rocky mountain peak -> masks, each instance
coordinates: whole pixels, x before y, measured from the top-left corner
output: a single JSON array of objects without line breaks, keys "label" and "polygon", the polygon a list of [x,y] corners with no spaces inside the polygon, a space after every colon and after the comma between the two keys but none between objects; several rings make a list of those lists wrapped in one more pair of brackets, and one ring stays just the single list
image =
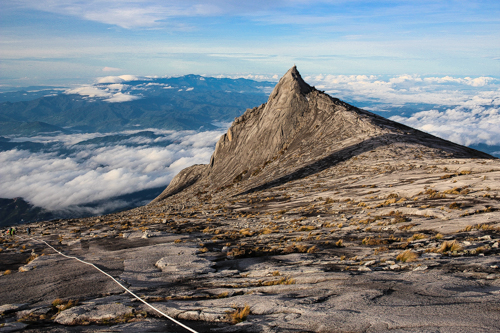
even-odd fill
[{"label": "rocky mountain peak", "polygon": [[294,66],[282,77],[270,95],[267,103],[246,111],[242,116],[236,118],[227,132],[219,139],[209,164],[190,167],[180,172],[162,194],[152,202],[157,202],[188,188],[197,189],[221,189],[236,186],[242,186],[242,191],[253,191],[262,187],[303,177],[328,168],[350,159],[369,152],[374,160],[384,156],[397,159],[428,156],[433,158],[468,157],[493,158],[487,154],[444,140],[357,108],[317,90],[307,84]]},{"label": "rocky mountain peak", "polygon": [[313,91],[313,88],[306,83],[302,78],[300,74],[295,65],[289,69],[285,75],[281,78],[279,82],[274,89],[270,96],[271,96],[270,100],[274,99],[278,96],[287,96],[300,93],[304,96]]}]

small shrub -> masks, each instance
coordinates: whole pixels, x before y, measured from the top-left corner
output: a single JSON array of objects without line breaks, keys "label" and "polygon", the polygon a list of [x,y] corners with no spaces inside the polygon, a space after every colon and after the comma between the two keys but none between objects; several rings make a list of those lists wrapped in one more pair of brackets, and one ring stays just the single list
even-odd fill
[{"label": "small shrub", "polygon": [[4,271],[3,275],[8,275],[12,273],[12,271],[11,270],[7,270],[5,271]]},{"label": "small shrub", "polygon": [[443,253],[450,251],[452,252],[456,251],[460,251],[463,250],[462,246],[455,240],[451,241],[444,241],[441,246],[438,252]]},{"label": "small shrub", "polygon": [[56,307],[62,304],[63,302],[62,300],[58,298],[59,299],[55,299],[52,303],[52,306],[55,307]]},{"label": "small shrub", "polygon": [[478,254],[487,252],[489,249],[489,248],[485,246],[481,246],[477,248],[474,251],[475,254]]},{"label": "small shrub", "polygon": [[313,246],[307,250],[307,253],[313,253],[317,252],[317,248],[314,246]]},{"label": "small shrub", "polygon": [[406,250],[398,255],[396,258],[396,260],[403,262],[410,262],[414,261],[418,258],[418,254],[410,250]]},{"label": "small shrub", "polygon": [[455,187],[452,189],[450,189],[443,191],[443,193],[448,194],[453,194],[458,195],[462,189],[460,188]]},{"label": "small shrub", "polygon": [[461,205],[460,203],[454,202],[450,204],[449,207],[451,209],[460,209]]},{"label": "small shrub", "polygon": [[343,241],[344,240],[340,239],[334,244],[338,247],[343,247]]},{"label": "small shrub", "polygon": [[385,252],[389,250],[387,247],[383,246],[379,247],[374,250],[374,254],[376,255],[382,252]]},{"label": "small shrub", "polygon": [[415,234],[409,239],[410,241],[422,239],[426,238],[426,235],[420,233],[416,233],[418,234]]},{"label": "small shrub", "polygon": [[250,306],[246,305],[245,306],[244,308],[238,308],[234,311],[236,312],[229,313],[229,317],[232,324],[236,324],[245,321],[248,316],[251,312],[250,311]]}]

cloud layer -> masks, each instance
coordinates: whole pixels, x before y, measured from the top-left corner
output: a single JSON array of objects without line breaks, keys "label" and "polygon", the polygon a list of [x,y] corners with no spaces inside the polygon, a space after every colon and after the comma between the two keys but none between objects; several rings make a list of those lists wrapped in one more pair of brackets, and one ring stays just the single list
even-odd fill
[{"label": "cloud layer", "polygon": [[[58,142],[61,148],[71,149],[72,153],[66,156],[61,156],[58,151],[33,153],[23,150],[13,150],[0,152],[0,178],[2,182],[0,189],[0,198],[22,197],[34,205],[57,211],[89,212],[82,205],[133,192],[164,186],[182,169],[193,164],[208,163],[216,142],[223,131],[196,132],[190,131],[179,132],[152,130],[161,136],[155,139],[144,137],[134,137],[135,143],[140,143],[139,147],[126,146],[126,141],[103,147],[92,145],[74,145],[77,141],[89,139],[104,134],[87,134],[79,136],[63,135],[56,137],[43,137],[31,138],[30,141],[47,142]],[[91,212],[97,214],[110,207],[100,206]],[[156,144],[166,141],[166,147],[161,147]],[[113,205],[127,204],[114,202]],[[131,134],[134,132],[123,132],[122,134]]]},{"label": "cloud layer", "polygon": [[391,119],[457,143],[464,145],[469,145],[483,143],[490,145],[500,145],[500,107],[485,107],[477,105],[472,107],[461,106],[440,111],[434,109],[415,113],[409,117],[394,116],[389,119]]},{"label": "cloud layer", "polygon": [[306,76],[305,80],[319,89],[325,90],[329,94],[343,99],[374,102],[390,105],[403,105],[409,103],[421,103],[441,105],[500,105],[500,80],[493,77],[478,77],[474,78],[468,77],[452,77],[448,76],[438,77],[423,77],[418,75],[381,76],[373,75],[318,75],[314,76]]},{"label": "cloud layer", "polygon": [[310,83],[332,95],[338,97],[354,104],[358,102],[363,103],[365,109],[371,110],[384,115],[384,111],[405,107],[410,115],[393,115],[391,119],[460,144],[467,145],[482,143],[490,145],[500,145],[500,80],[492,77],[453,77],[449,76],[437,77],[423,77],[416,75],[404,75],[389,77],[370,75],[318,75],[304,78]]}]

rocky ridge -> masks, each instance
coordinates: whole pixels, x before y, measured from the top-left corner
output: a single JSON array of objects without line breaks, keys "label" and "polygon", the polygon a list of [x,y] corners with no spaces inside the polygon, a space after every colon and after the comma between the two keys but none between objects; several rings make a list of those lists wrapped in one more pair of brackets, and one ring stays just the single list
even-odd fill
[{"label": "rocky ridge", "polygon": [[[247,112],[235,121],[218,145],[210,164],[194,166],[182,171],[156,201],[147,206],[97,218],[62,220],[31,224],[36,239],[44,239],[62,251],[94,263],[166,313],[203,332],[490,332],[499,330],[500,267],[500,161],[489,156],[389,121],[336,100],[304,84],[293,67],[280,82],[266,104]],[[17,238],[2,237],[0,293],[3,330],[52,331],[183,331],[127,295],[111,281],[90,267],[62,257],[21,233]],[[282,128],[273,137],[260,137],[258,129]],[[261,141],[265,150],[253,152],[255,160],[246,156],[259,147]],[[224,160],[240,169],[225,169]]]}]

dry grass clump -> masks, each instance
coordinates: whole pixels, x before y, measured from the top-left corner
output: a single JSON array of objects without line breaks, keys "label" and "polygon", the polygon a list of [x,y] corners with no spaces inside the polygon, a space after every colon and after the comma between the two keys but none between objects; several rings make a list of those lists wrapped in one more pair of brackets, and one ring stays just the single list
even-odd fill
[{"label": "dry grass clump", "polygon": [[452,189],[450,189],[443,191],[444,194],[465,195],[469,193],[471,191],[467,188],[461,188],[455,187]]},{"label": "dry grass clump", "polygon": [[476,254],[485,253],[489,251],[489,247],[485,246],[481,246],[473,250],[473,253]]},{"label": "dry grass clump", "polygon": [[317,250],[316,246],[314,246],[310,247],[307,251],[307,253],[313,253],[317,252]]},{"label": "dry grass clump", "polygon": [[464,229],[459,230],[459,232],[468,232],[474,230],[472,229],[481,230],[488,231],[486,230],[496,231],[500,231],[500,228],[496,227],[486,224],[479,224],[475,225],[469,225],[464,228]]},{"label": "dry grass clump", "polygon": [[418,258],[418,254],[410,250],[406,250],[398,255],[396,258],[396,260],[403,262],[410,262],[414,261]]},{"label": "dry grass clump", "polygon": [[236,308],[234,312],[228,314],[229,319],[232,324],[236,324],[245,321],[249,314],[251,313],[249,304],[244,306],[246,307],[242,308]]},{"label": "dry grass clump", "polygon": [[374,251],[374,255],[376,255],[383,252],[386,252],[390,249],[386,248],[388,247],[383,246],[376,248]]},{"label": "dry grass clump", "polygon": [[458,251],[462,251],[463,249],[463,247],[455,240],[451,241],[444,241],[441,246],[438,252],[443,253],[451,251],[452,252]]},{"label": "dry grass clump", "polygon": [[393,216],[394,220],[392,223],[400,223],[407,222],[410,220],[406,216],[399,211],[392,211],[387,215],[392,216]]},{"label": "dry grass clump", "polygon": [[427,237],[425,234],[419,233],[417,233],[415,234],[407,240],[409,240],[410,241],[423,239]]},{"label": "dry grass clump", "polygon": [[296,283],[295,279],[287,277],[283,277],[278,280],[264,281],[265,282],[259,281],[258,284],[260,286],[264,286],[283,285],[289,285],[294,284]]},{"label": "dry grass clump", "polygon": [[33,253],[25,262],[27,263],[25,264],[28,264],[32,261],[38,257],[38,255]]},{"label": "dry grass clump", "polygon": [[254,233],[249,229],[251,228],[246,228],[239,231],[243,236],[253,236]]},{"label": "dry grass clump", "polygon": [[259,234],[270,234],[274,231],[273,230],[269,228],[265,228],[261,230],[260,229]]},{"label": "dry grass clump", "polygon": [[461,204],[456,202],[454,202],[450,204],[449,207],[451,209],[459,209],[461,208]]},{"label": "dry grass clump", "polygon": [[343,247],[343,241],[344,240],[340,239],[334,244],[338,247]]},{"label": "dry grass clump", "polygon": [[7,270],[5,271],[4,271],[3,275],[8,275],[12,273],[12,271],[11,270]]},{"label": "dry grass clump", "polygon": [[52,306],[53,310],[56,310],[56,308],[58,312],[60,312],[75,306],[78,304],[78,301],[71,300],[71,299],[67,301],[66,302],[58,298],[52,302]]}]

